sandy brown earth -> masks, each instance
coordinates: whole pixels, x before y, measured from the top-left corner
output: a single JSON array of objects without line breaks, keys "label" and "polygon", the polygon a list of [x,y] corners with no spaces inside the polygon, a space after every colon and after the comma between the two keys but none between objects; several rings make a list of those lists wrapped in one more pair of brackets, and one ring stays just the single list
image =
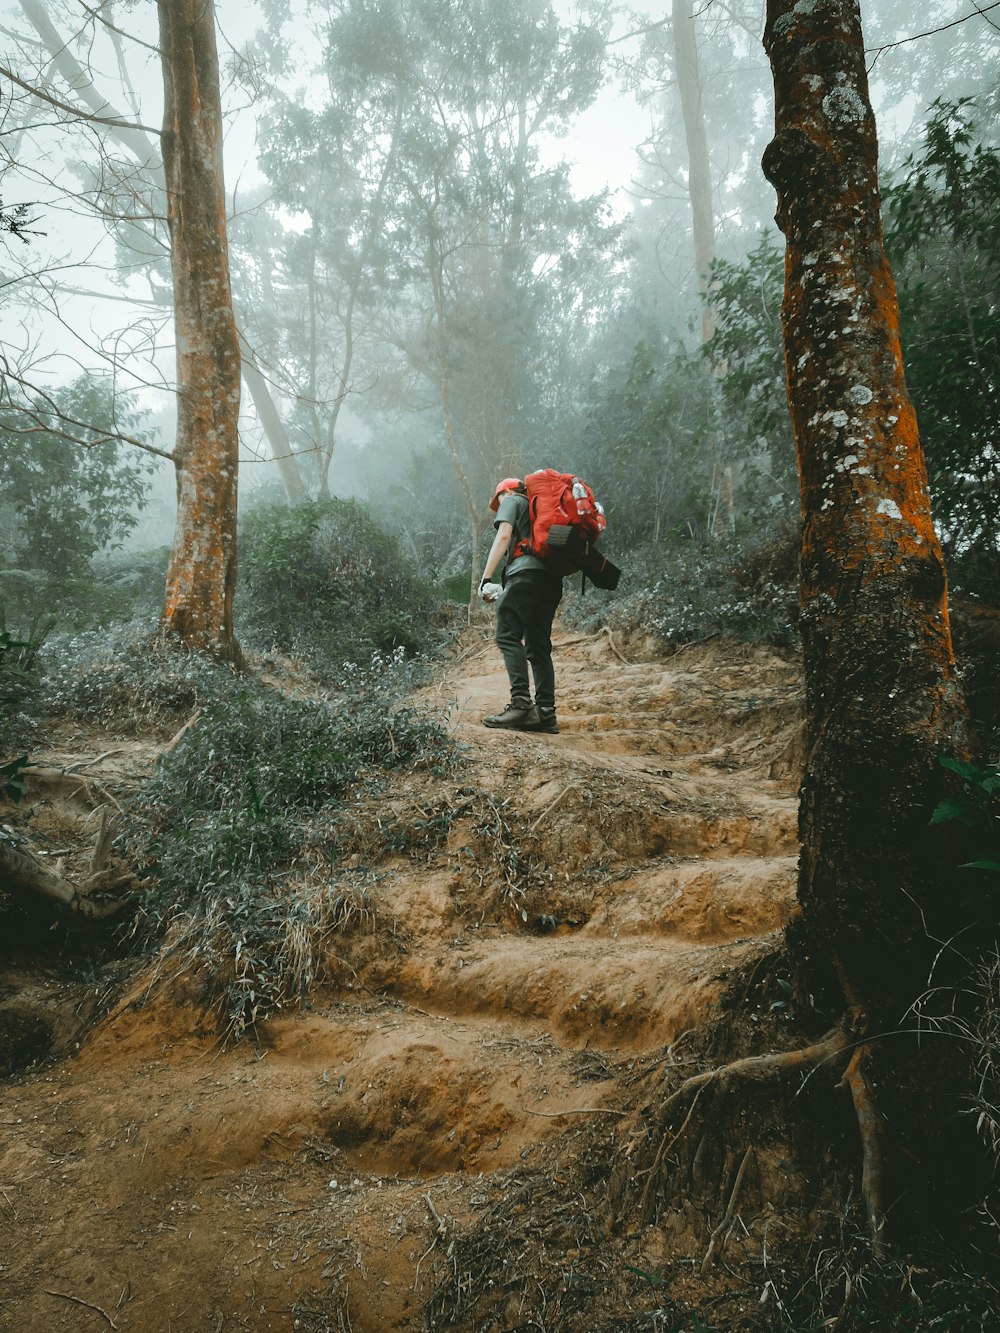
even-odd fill
[{"label": "sandy brown earth", "polygon": [[[262,1026],[259,1043],[223,1049],[197,1009],[146,995],[141,977],[108,1013],[108,980],[13,968],[0,978],[0,1016],[30,1044],[32,1012],[55,1024],[59,1057],[8,1078],[0,1088],[0,1329],[26,1333],[113,1328],[136,1333],[244,1330],[596,1329],[629,1327],[634,1312],[655,1309],[661,1293],[634,1275],[662,1259],[670,1237],[648,1232],[616,1287],[599,1241],[608,1222],[577,1200],[572,1165],[592,1153],[625,1153],[644,1075],[715,1010],[732,972],[772,952],[793,904],[796,849],[794,786],[801,700],[797,664],[766,649],[707,643],[661,659],[643,646],[564,634],[557,650],[562,734],[549,738],[487,732],[478,719],[507,697],[495,650],[479,631],[425,695],[432,705],[451,705],[451,729],[468,750],[464,770],[437,785],[393,794],[399,808],[448,800],[454,813],[445,841],[414,856],[385,856],[368,889],[372,912],[344,944],[346,984]],[[148,774],[157,746],[80,729],[61,733],[45,763],[85,773],[113,797]],[[515,1221],[537,1208],[547,1221],[530,1257],[537,1289],[558,1290],[560,1300],[525,1321],[526,1277],[504,1284],[490,1274],[530,1262],[509,1241]],[[64,837],[69,858],[91,838],[86,799],[72,772],[61,789],[46,788],[50,841]]]}]

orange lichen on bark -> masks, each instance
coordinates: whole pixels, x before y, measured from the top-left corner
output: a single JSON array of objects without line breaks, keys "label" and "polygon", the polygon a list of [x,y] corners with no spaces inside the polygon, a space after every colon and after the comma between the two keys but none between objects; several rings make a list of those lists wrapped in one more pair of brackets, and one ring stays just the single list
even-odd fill
[{"label": "orange lichen on bark", "polygon": [[161,625],[164,633],[227,660],[240,660],[231,618],[236,576],[236,527],[241,356],[232,307],[228,262],[222,158],[222,124],[214,8],[210,0],[158,0],[165,95],[163,141],[171,247],[177,356],[177,517]]},{"label": "orange lichen on bark", "polygon": [[[939,768],[936,755],[963,743],[962,713],[951,644],[943,557],[934,525],[917,421],[905,384],[895,286],[883,247],[877,175],[877,148],[857,0],[769,0],[765,40],[775,80],[775,135],[763,164],[778,193],[778,221],[787,239],[783,319],[789,404],[799,463],[803,519],[801,613],[808,705],[807,764],[803,787],[800,895],[807,929],[818,929],[857,960],[858,974],[877,988],[882,963],[858,957],[879,934],[893,935],[888,905],[899,884],[916,883],[925,868],[918,864]],[[882,802],[892,818],[872,819],[872,800]]]}]

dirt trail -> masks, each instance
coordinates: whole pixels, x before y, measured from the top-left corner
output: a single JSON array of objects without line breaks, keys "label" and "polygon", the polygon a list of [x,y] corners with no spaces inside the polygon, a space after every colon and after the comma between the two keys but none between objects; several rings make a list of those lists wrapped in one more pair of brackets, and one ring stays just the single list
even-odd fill
[{"label": "dirt trail", "polygon": [[[78,1054],[8,1081],[0,1095],[0,1204],[6,1241],[0,1252],[0,1329],[27,1333],[114,1328],[132,1333],[302,1329],[384,1333],[427,1328],[424,1306],[443,1279],[462,1291],[459,1238],[506,1208],[523,1211],[529,1179],[555,1190],[583,1127],[628,1116],[635,1073],[714,1010],[732,970],[772,948],[794,898],[797,669],[769,651],[707,644],[666,659],[631,663],[608,635],[557,646],[561,735],[530,738],[486,731],[478,720],[507,695],[494,648],[476,644],[427,692],[432,702],[453,699],[452,729],[469,750],[464,789],[493,795],[453,820],[444,845],[420,859],[387,858],[372,889],[381,926],[356,945],[348,987],[266,1025],[262,1045],[220,1052],[194,1011],[163,1002],[125,1003],[87,1035]],[[142,771],[151,753],[134,744],[90,770],[103,781]],[[48,761],[62,764],[73,747],[93,755],[117,746],[107,737],[83,732]],[[38,982],[39,1004],[69,1005],[52,979]],[[459,1302],[429,1326],[464,1329]],[[490,1328],[514,1329],[516,1318],[498,1313]],[[573,1268],[572,1246],[550,1260]],[[492,868],[470,852],[492,848]]]}]

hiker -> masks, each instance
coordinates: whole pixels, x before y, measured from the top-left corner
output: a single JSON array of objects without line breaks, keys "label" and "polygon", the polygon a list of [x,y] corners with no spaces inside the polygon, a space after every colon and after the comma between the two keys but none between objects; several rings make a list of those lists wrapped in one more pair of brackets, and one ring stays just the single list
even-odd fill
[{"label": "hiker", "polygon": [[[526,485],[520,478],[507,478],[498,483],[488,507],[495,513],[496,536],[488,554],[479,591],[484,601],[497,604],[496,642],[502,654],[510,683],[511,699],[506,709],[482,719],[486,727],[558,734],[555,705],[555,677],[552,659],[551,631],[553,619],[562,595],[562,576],[550,563],[530,551],[531,527]],[[529,682],[529,663],[535,691],[533,702]],[[492,582],[499,571],[501,583]]]}]

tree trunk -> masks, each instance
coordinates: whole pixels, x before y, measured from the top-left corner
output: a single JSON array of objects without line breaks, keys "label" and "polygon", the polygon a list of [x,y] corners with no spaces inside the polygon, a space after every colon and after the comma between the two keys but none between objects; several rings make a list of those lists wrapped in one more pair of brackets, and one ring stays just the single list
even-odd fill
[{"label": "tree trunk", "polygon": [[176,449],[178,512],[161,626],[163,633],[224,660],[239,661],[240,651],[233,632],[232,604],[236,580],[236,525],[241,359],[230,290],[222,159],[222,125],[213,0],[157,0],[164,85],[163,155],[168,201],[177,352],[178,416]]},{"label": "tree trunk", "polygon": [[[799,895],[803,920],[791,935],[818,1003],[824,980],[843,994],[873,1032],[894,1031],[925,986],[943,934],[936,929],[946,912],[954,922],[954,902],[943,903],[942,840],[928,822],[941,788],[940,753],[964,749],[964,716],[953,662],[944,562],[931,517],[924,458],[903,374],[896,293],[883,248],[877,177],[877,142],[867,85],[863,41],[857,0],[825,0],[820,5],[770,0],[764,40],[774,75],[776,130],[762,163],[778,194],[777,220],[787,241],[783,320],[788,396],[799,463],[804,530],[801,558],[801,621],[807,690],[807,761],[801,794]],[[902,1043],[878,1045],[886,1098],[898,1097],[884,1063],[899,1058]],[[894,1121],[897,1134],[908,1117],[905,1112]]]},{"label": "tree trunk", "polygon": [[[95,85],[91,73],[80,65],[70,49],[70,43],[54,26],[48,12],[51,7],[38,0],[19,0],[22,11],[35,29],[52,58],[52,67],[59,72],[80,99],[95,116],[122,121],[129,119],[111,103],[103,97]],[[133,154],[139,167],[158,171],[160,163],[160,150],[140,127],[131,128],[124,123],[109,128],[109,133]]]},{"label": "tree trunk", "polygon": [[[673,0],[671,20],[677,84],[685,133],[688,165],[688,190],[691,203],[693,244],[701,322],[701,343],[704,348],[715,332],[715,314],[709,295],[712,265],[716,257],[716,247],[711,172],[708,150],[703,97],[692,0]],[[710,487],[714,506],[708,522],[708,536],[717,539],[730,535],[736,528],[733,465],[719,461],[720,428],[717,382],[725,370],[716,364],[709,389],[711,417],[708,442],[711,471]]]},{"label": "tree trunk", "polygon": [[675,56],[675,67],[684,127],[688,161],[688,187],[691,203],[695,265],[698,283],[703,344],[710,340],[714,331],[714,314],[707,296],[711,265],[716,256],[711,176],[704,116],[702,88],[694,24],[692,0],[672,0],[672,28]]},{"label": "tree trunk", "polygon": [[242,375],[255,407],[258,418],[268,440],[290,507],[302,503],[306,498],[306,492],[301,477],[296,457],[292,451],[290,440],[265,378],[252,360],[252,352],[242,339],[244,350],[242,365]]},{"label": "tree trunk", "polygon": [[902,893],[908,882],[923,883],[929,807],[938,786],[936,758],[943,748],[962,745],[961,713],[951,645],[943,558],[931,517],[924,459],[903,375],[897,298],[883,247],[877,176],[877,142],[868,93],[859,13],[855,0],[828,0],[821,6],[796,6],[793,0],[770,0],[765,41],[775,80],[776,133],[764,156],[764,170],[778,191],[778,221],[787,239],[783,317],[789,401],[799,461],[803,518],[801,612],[807,676],[808,762],[802,807],[803,860],[801,895],[805,910],[861,969],[871,987],[882,989],[878,959],[897,947],[901,922],[918,925]]}]

